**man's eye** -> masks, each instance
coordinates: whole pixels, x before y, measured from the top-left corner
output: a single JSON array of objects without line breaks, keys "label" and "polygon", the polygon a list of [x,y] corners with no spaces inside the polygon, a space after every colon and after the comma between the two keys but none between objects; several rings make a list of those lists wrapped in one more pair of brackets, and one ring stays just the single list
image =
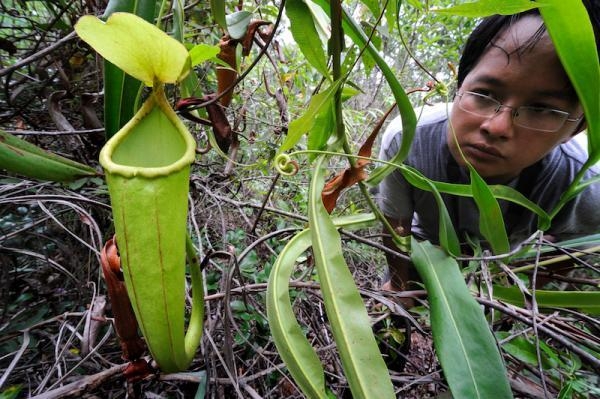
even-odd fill
[{"label": "man's eye", "polygon": [[490,90],[484,89],[473,89],[472,92],[482,95],[494,98],[494,96]]},{"label": "man's eye", "polygon": [[549,107],[535,106],[529,106],[527,108],[529,112],[537,114],[549,114],[553,112],[553,109],[547,108]]}]

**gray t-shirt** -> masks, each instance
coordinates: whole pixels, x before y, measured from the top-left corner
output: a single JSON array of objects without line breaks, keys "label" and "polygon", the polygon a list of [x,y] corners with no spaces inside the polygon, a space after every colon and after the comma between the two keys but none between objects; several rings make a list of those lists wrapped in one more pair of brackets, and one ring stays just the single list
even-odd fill
[{"label": "gray t-shirt", "polygon": [[[547,212],[551,211],[587,158],[587,154],[574,139],[558,146],[537,164],[524,170],[521,175],[507,184],[515,188]],[[463,184],[469,184],[469,177],[464,168],[459,167],[450,154],[446,141],[449,108],[442,103],[420,118],[413,143],[405,164],[413,166],[431,180]],[[404,179],[400,171],[396,170],[386,177],[379,186],[379,205],[386,216],[397,219],[413,218],[413,233],[420,238],[439,244],[438,234],[439,222],[437,205],[432,194],[414,187]],[[567,204],[553,220],[550,228],[546,233],[563,240],[600,232],[600,184],[592,184]],[[472,198],[442,194],[445,203],[460,240],[464,242],[467,235],[474,238],[481,238],[479,231],[479,212]],[[537,230],[537,215],[522,207],[499,200],[511,245],[517,245]],[[387,160],[392,159],[400,147],[401,133],[397,123],[391,123],[383,137],[380,158]],[[587,171],[584,180],[599,174],[600,170],[596,167]]]}]

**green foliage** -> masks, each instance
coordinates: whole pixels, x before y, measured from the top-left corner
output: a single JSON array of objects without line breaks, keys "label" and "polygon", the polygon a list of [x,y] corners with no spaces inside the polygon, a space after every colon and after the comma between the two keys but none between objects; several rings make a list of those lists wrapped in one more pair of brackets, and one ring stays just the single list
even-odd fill
[{"label": "green foliage", "polygon": [[[104,68],[104,113],[105,135],[108,139],[130,120],[137,111],[142,84],[140,81],[132,77],[109,61],[104,61]],[[126,12],[134,14],[149,22],[153,21],[158,11],[155,0],[110,0],[107,5],[103,18],[108,18],[112,14],[116,12]]]},{"label": "green foliage", "polygon": [[442,14],[460,15],[470,17],[478,17],[496,14],[506,15],[510,15],[535,8],[543,6],[528,0],[515,0],[505,1],[500,4],[495,0],[478,0],[480,1],[469,2],[455,5],[455,6],[443,9],[436,9],[432,11]]},{"label": "green foliage", "polygon": [[24,140],[0,130],[0,166],[5,169],[33,178],[43,180],[66,182],[71,182],[85,176],[95,176],[97,173],[93,168],[43,150],[36,146]]},{"label": "green foliage", "polygon": [[[322,92],[315,95],[311,98],[308,108],[304,114],[290,123],[288,129],[288,134],[283,144],[279,147],[279,151],[283,152],[293,148],[303,135],[308,132],[312,132],[319,118],[324,118],[324,113],[331,112],[332,108],[333,96],[344,81],[338,80]],[[318,130],[319,136],[325,136],[324,140],[319,138],[319,142],[326,141],[332,131],[326,131]]]},{"label": "green foliage", "polygon": [[[596,291],[557,291],[535,290],[535,298],[537,306],[541,308],[564,308],[577,309],[591,315],[600,315],[600,292]],[[517,306],[525,307],[525,299],[518,287],[512,287],[494,286],[494,296],[498,299]]]},{"label": "green foliage", "polygon": [[454,397],[469,398],[513,398],[502,360],[486,320],[478,304],[471,295],[456,262],[443,251],[427,242],[421,243],[413,239],[411,245],[413,262],[424,282],[429,294],[432,330],[436,349],[446,377]]},{"label": "green foliage", "polygon": [[165,83],[175,83],[180,81],[188,74],[191,67],[190,58],[188,52],[182,44],[151,24],[133,14],[125,13],[113,13],[105,23],[93,16],[85,16],[80,19],[75,27],[77,34],[106,59],[148,86],[153,86],[156,82]]},{"label": "green foliage", "polygon": [[271,332],[275,343],[290,373],[305,394],[312,398],[326,398],[326,393],[323,368],[319,358],[307,339],[292,310],[288,286],[296,260],[311,246],[310,232],[305,230],[294,237],[279,254],[271,272],[267,292],[267,311]]},{"label": "green foliage", "polygon": [[321,192],[324,181],[323,166],[324,157],[320,157],[315,163],[309,194],[309,224],[314,255],[324,301],[332,330],[347,378],[354,396],[358,398],[394,398],[395,394],[384,362],[378,348],[371,329],[369,319],[351,273],[344,259],[339,234],[325,209],[321,200]]},{"label": "green foliage", "polygon": [[241,11],[231,14],[226,15],[227,29],[229,34],[232,39],[241,39],[246,33],[247,28],[250,22],[252,17],[252,13],[247,11]]},{"label": "green foliage", "polygon": [[14,385],[16,386],[11,386],[5,389],[1,392],[0,393],[0,399],[15,399],[20,396],[19,395],[22,390],[22,386],[18,385]]},{"label": "green foliage", "polygon": [[297,45],[304,55],[309,63],[320,73],[324,76],[328,76],[329,74],[326,59],[321,40],[317,31],[311,10],[303,0],[291,0],[286,2],[286,12],[291,24],[291,32]]},{"label": "green foliage", "polygon": [[[454,260],[442,251],[460,256],[459,242],[440,194],[473,197],[481,212],[481,232],[498,255],[510,251],[497,200],[509,200],[539,215],[539,228],[546,229],[562,205],[590,182],[576,181],[556,209],[548,213],[508,186],[488,186],[473,170],[470,186],[432,181],[402,163],[408,154],[417,120],[413,107],[424,100],[406,95],[405,87],[423,87],[426,79],[450,80],[452,73],[445,64],[455,59],[461,41],[476,21],[455,18],[451,15],[480,16],[498,12],[508,14],[539,5],[553,40],[583,102],[590,133],[590,165],[600,159],[598,127],[600,80],[595,55],[595,47],[580,2],[542,1],[482,1],[441,9],[450,1],[424,2],[414,1],[384,3],[368,0],[345,4],[353,13],[341,9],[341,16],[331,11],[335,1],[319,0],[313,1],[287,0],[285,9],[291,24],[292,39],[285,39],[279,56],[287,61],[274,67],[263,60],[257,63],[259,72],[248,70],[250,62],[240,57],[239,72],[249,72],[236,92],[239,101],[227,109],[228,116],[235,115],[244,166],[241,173],[255,173],[245,185],[244,196],[266,196],[268,185],[255,177],[271,173],[267,166],[277,155],[296,148],[329,152],[324,155],[310,152],[307,159],[314,162],[312,178],[306,176],[307,165],[300,163],[300,175],[280,179],[270,203],[280,210],[309,216],[309,227],[284,245],[280,242],[268,242],[278,255],[276,261],[254,249],[245,253],[238,266],[242,276],[258,284],[270,279],[266,298],[270,331],[292,377],[308,397],[329,397],[323,366],[292,310],[292,300],[300,294],[288,290],[295,263],[312,246],[317,273],[329,321],[353,397],[394,397],[393,389],[370,327],[370,321],[347,264],[348,246],[342,250],[338,228],[354,226],[354,221],[340,221],[324,212],[320,199],[327,164],[335,164],[333,155],[347,155],[351,165],[356,161],[351,154],[380,113],[380,108],[394,100],[402,117],[404,135],[400,151],[392,161],[373,170],[368,183],[374,185],[396,168],[412,185],[433,193],[440,211],[440,250],[426,243],[412,242],[413,259],[427,286],[431,308],[429,313],[437,353],[454,397],[511,397],[504,365],[484,317]],[[217,22],[216,33],[200,25],[182,1],[173,2],[172,17],[161,14],[158,24],[171,23],[173,37],[186,47],[170,42],[177,50],[154,52],[151,64],[143,54],[167,37],[155,29],[147,30],[155,20],[155,1],[110,0],[105,16],[121,17],[114,11],[128,11],[143,15],[149,24],[125,22],[120,31],[133,31],[139,54],[116,48],[115,43],[101,40],[104,54],[128,71],[128,63],[137,65],[131,73],[151,86],[155,79],[179,83],[181,97],[202,96],[215,79],[205,64],[219,53],[214,44],[225,30],[233,38],[243,38],[251,18],[259,13],[263,19],[278,15],[276,6],[259,4],[256,10],[227,13],[233,2],[211,1],[211,20]],[[504,352],[535,368],[539,357],[560,390],[559,397],[584,395],[594,380],[586,376],[580,360],[572,352],[561,353],[547,343],[526,336],[502,344]],[[107,62],[105,85],[106,134],[109,138],[134,115],[142,84]],[[569,307],[592,315],[598,312],[596,292],[554,292],[537,290],[536,299],[538,307]],[[123,164],[146,162],[146,167],[179,151],[179,146],[159,145],[146,152],[150,138],[137,136],[117,160]],[[258,329],[266,337],[266,321],[254,305],[234,299],[228,303],[240,325],[235,341],[240,346],[252,339],[251,330]],[[80,177],[61,159],[32,152],[26,157],[35,167],[11,166],[14,170],[51,173],[40,178],[62,180],[52,167],[54,160],[69,181]],[[344,103],[360,111],[341,110],[343,92],[351,87],[367,92],[375,86],[382,93],[377,106],[363,106],[360,94]],[[495,298],[519,306],[525,305],[520,288],[494,285]],[[357,214],[374,205],[349,189],[344,213]],[[224,241],[240,249],[248,244],[250,237],[243,228],[233,228],[223,234]],[[46,307],[36,313],[26,312],[14,325],[24,329],[49,313]],[[196,269],[191,271],[194,288],[192,319],[199,319],[200,279]],[[88,17],[89,40],[97,40],[114,19],[103,24]],[[200,332],[194,323],[195,332],[185,341],[186,362],[192,358]],[[452,83],[437,82],[427,98],[441,95],[445,102]],[[214,172],[209,167],[221,161],[209,154],[197,173],[204,177]],[[217,272],[208,270],[207,289],[218,289]],[[262,81],[277,88],[279,97],[257,89]],[[347,38],[334,30],[329,34],[329,22],[342,23]],[[284,228],[290,223],[275,217],[268,227]],[[572,39],[589,38],[583,48],[573,48]],[[146,126],[166,121],[160,115],[152,114]],[[331,75],[329,67],[342,60],[338,76]],[[182,363],[167,361],[165,369],[186,368]],[[412,56],[423,68],[404,68]],[[297,188],[310,178],[310,195]],[[74,164],[75,171],[93,173],[93,169]],[[144,180],[137,191],[150,190],[151,184]],[[333,38],[348,46],[335,51]],[[182,315],[183,298],[177,297],[178,315]],[[170,289],[180,292],[183,285],[179,279]],[[357,215],[359,221],[373,220],[370,215]],[[283,101],[288,108],[273,111]],[[287,129],[287,136],[272,133]],[[327,54],[322,44],[329,38]],[[10,164],[1,158],[0,144],[0,166]],[[287,125],[288,109],[293,120]],[[181,79],[193,67],[195,72]],[[159,313],[151,304],[148,311]],[[151,140],[161,140],[159,132]],[[123,64],[118,57],[130,59]]]},{"label": "green foliage", "polygon": [[[322,398],[326,397],[326,389],[324,381],[324,372],[319,359],[316,353],[308,341],[292,310],[289,291],[289,283],[296,262],[311,245],[311,239],[310,230],[307,229],[298,234],[281,250],[270,275],[267,293],[267,308],[269,323],[274,340],[288,369],[305,394],[309,397]],[[364,215],[360,216],[333,220],[336,227],[355,228],[374,221],[372,215]]]},{"label": "green foliage", "polygon": [[510,246],[501,210],[497,200],[488,186],[471,165],[469,165],[473,197],[477,206],[479,211],[480,223],[479,227],[482,236],[486,238],[495,253],[506,253],[510,251]]}]

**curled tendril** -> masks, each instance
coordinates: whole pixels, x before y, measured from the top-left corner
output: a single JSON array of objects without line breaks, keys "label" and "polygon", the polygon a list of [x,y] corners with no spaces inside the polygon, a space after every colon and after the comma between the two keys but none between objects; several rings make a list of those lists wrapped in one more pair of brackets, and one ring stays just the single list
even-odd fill
[{"label": "curled tendril", "polygon": [[297,161],[291,159],[291,157],[287,154],[280,154],[275,158],[274,165],[278,172],[286,176],[292,176],[296,174],[299,170],[299,166]]}]

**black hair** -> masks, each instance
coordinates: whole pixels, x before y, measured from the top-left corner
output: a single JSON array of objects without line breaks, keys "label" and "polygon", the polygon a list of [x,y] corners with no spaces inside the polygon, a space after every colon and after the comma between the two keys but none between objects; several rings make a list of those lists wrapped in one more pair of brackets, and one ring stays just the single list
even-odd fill
[{"label": "black hair", "polygon": [[[537,8],[513,15],[494,15],[484,18],[477,26],[470,35],[464,47],[459,64],[457,79],[457,86],[460,88],[465,78],[477,64],[482,56],[489,47],[494,45],[494,39],[506,31],[512,25],[523,17],[540,14]],[[594,30],[598,52],[600,55],[600,0],[582,0],[588,12]],[[517,49],[516,52],[520,53],[534,46],[540,39],[546,31],[545,27],[542,22],[540,27],[529,40]]]}]

